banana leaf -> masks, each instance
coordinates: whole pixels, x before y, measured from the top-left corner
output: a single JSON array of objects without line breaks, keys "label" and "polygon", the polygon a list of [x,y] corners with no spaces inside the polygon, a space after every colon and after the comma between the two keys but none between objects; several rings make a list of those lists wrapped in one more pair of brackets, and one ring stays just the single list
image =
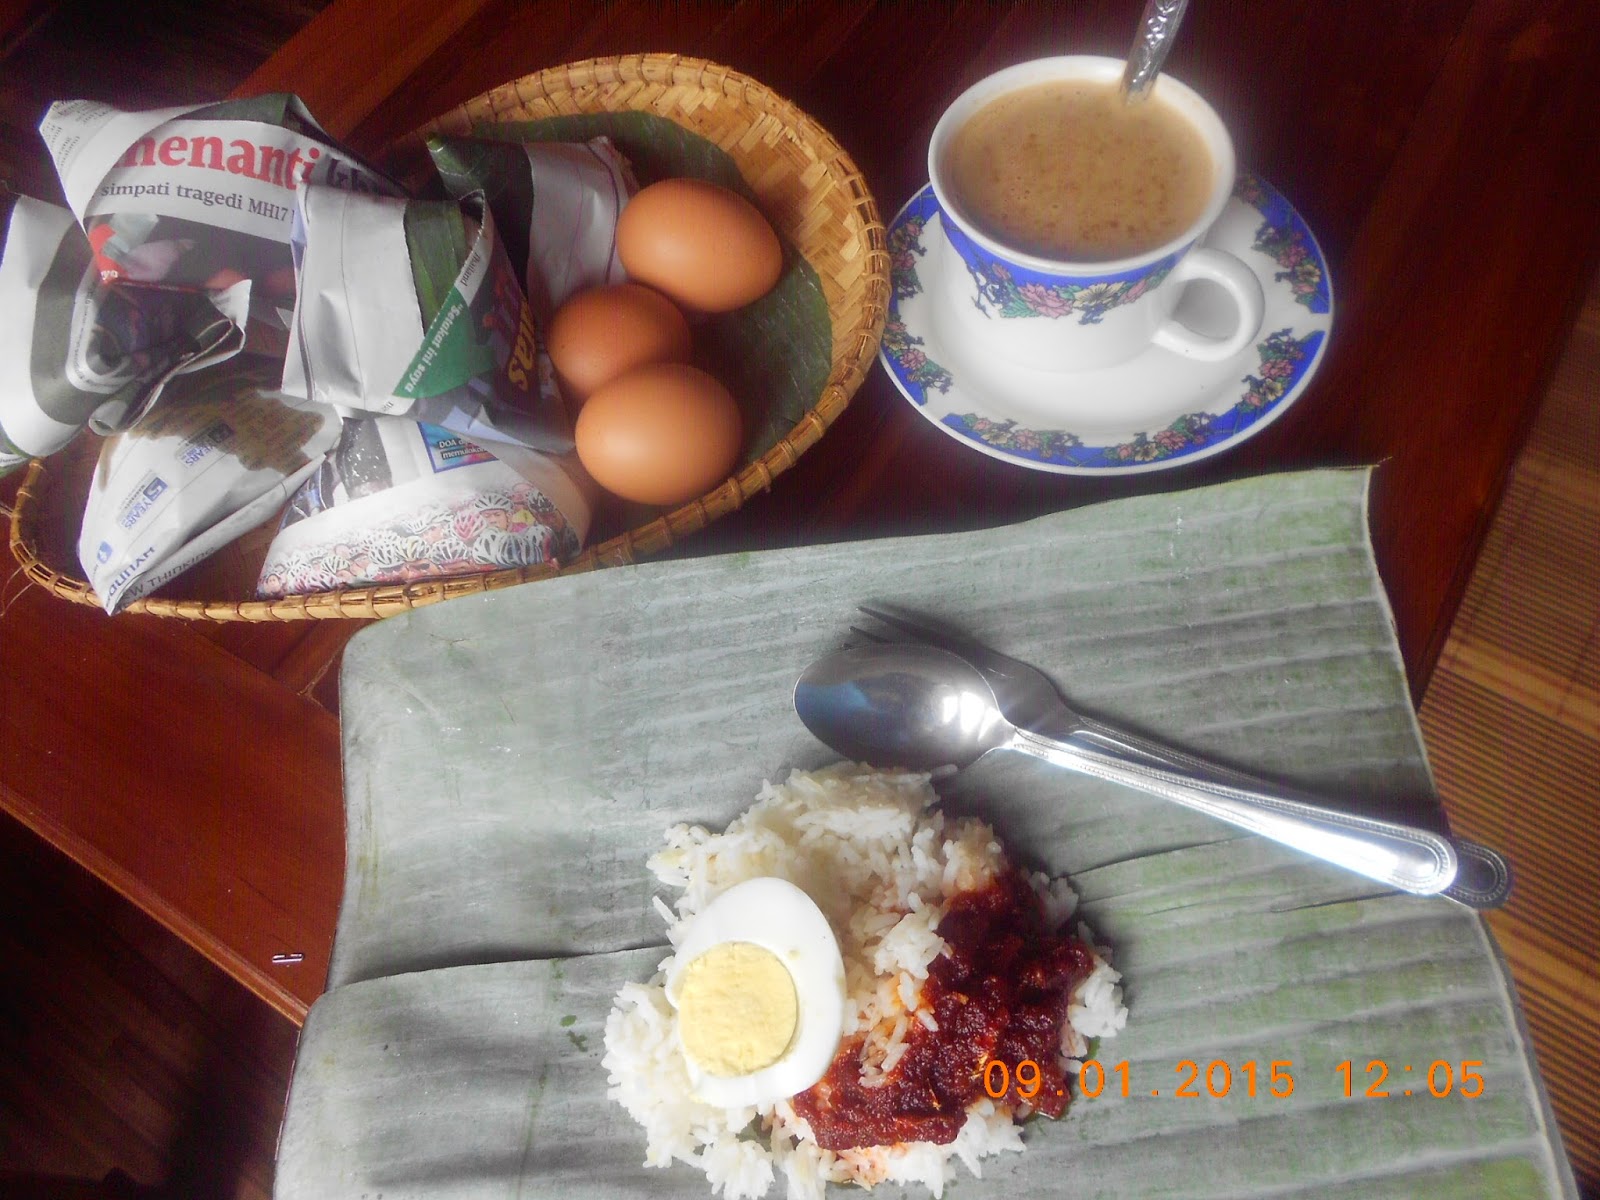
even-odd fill
[{"label": "banana leaf", "polygon": [[[600,1031],[619,986],[648,978],[666,952],[644,861],[678,820],[721,826],[750,804],[762,779],[831,760],[791,712],[792,681],[811,658],[845,643],[857,603],[912,607],[1041,666],[1087,711],[1358,808],[1435,804],[1387,605],[1366,538],[1367,472],[1317,470],[1088,507],[1001,529],[709,558],[608,570],[427,608],[363,631],[347,651],[343,677],[348,869],[328,993],[314,1005],[301,1042],[278,1158],[278,1197],[709,1197],[705,1177],[686,1166],[643,1168],[644,1133],[607,1097]],[[1125,1032],[1098,1045],[1106,1088],[1026,1127],[1027,1153],[986,1160],[981,1180],[959,1167],[948,1196],[1427,1198],[1570,1196],[1576,1194],[1507,973],[1481,917],[1445,899],[1406,897],[1165,802],[1015,756],[996,756],[941,782],[947,807],[983,813],[1024,861],[1073,876],[1087,921],[1114,949],[1130,1014]]]},{"label": "banana leaf", "polygon": [[446,303],[471,249],[462,213],[457,204],[412,200],[405,205],[403,219],[407,248],[410,252],[413,280],[416,288],[422,323],[425,329],[432,323]]}]

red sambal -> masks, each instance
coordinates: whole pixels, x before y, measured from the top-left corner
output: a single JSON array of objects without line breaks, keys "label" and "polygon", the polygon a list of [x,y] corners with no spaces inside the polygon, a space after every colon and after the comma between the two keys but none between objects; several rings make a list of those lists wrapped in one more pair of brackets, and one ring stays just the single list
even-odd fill
[{"label": "red sambal", "polygon": [[[860,1076],[861,1038],[846,1041],[822,1080],[792,1101],[797,1112],[808,1121],[820,1146],[833,1151],[919,1140],[945,1145],[955,1140],[965,1120],[966,1106],[986,1094],[984,1072],[991,1060],[1006,1065],[991,1072],[991,1087],[1009,1079],[1008,1092],[997,1100],[1059,1117],[1067,1106],[1069,1089],[1060,1062],[1061,1035],[1071,992],[1094,968],[1091,949],[1076,938],[1048,930],[1041,900],[1022,874],[1012,867],[984,888],[953,897],[937,930],[949,949],[932,963],[921,995],[936,1019],[937,1031],[914,1022],[906,1034],[906,1052],[878,1086],[864,1086]],[[1039,1065],[1038,1091],[1028,1100],[1019,1093],[1018,1064],[1026,1059]],[[1031,1092],[1035,1082],[1030,1073],[1024,1085]]]}]

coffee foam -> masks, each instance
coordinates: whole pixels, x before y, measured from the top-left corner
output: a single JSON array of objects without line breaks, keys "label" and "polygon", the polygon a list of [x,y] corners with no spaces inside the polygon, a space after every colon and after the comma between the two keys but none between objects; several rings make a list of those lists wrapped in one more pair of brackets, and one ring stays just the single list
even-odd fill
[{"label": "coffee foam", "polygon": [[1142,253],[1172,240],[1202,215],[1210,196],[1216,171],[1202,134],[1175,108],[1153,97],[1129,105],[1114,82],[1059,80],[1027,86],[988,101],[953,135],[947,157],[949,185],[962,213],[987,236],[1013,249],[1052,260],[1103,261]]}]

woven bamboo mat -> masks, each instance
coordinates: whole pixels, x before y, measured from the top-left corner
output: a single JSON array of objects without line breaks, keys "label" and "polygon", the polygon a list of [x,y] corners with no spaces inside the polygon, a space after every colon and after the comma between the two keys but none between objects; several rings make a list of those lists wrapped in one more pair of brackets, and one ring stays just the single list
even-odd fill
[{"label": "woven bamboo mat", "polygon": [[1573,1167],[1585,1195],[1600,1196],[1600,1101],[1593,1084],[1593,1065],[1600,1060],[1600,906],[1594,863],[1600,859],[1600,552],[1600,286],[1595,282],[1514,472],[1422,706],[1421,721],[1436,780],[1453,824],[1462,834],[1507,850],[1517,871],[1517,889],[1509,906],[1489,918],[1514,973]]}]

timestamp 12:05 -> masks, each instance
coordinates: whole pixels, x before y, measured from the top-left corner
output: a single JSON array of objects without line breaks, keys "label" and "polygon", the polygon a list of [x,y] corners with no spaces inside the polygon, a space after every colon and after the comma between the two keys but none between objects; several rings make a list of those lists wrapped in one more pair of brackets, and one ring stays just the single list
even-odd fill
[{"label": "timestamp 12:05", "polygon": [[1396,1095],[1407,1097],[1424,1094],[1443,1099],[1454,1091],[1465,1098],[1476,1098],[1484,1094],[1484,1077],[1476,1070],[1485,1064],[1480,1060],[1463,1060],[1457,1064],[1446,1060],[1434,1060],[1424,1068],[1406,1064],[1394,1066],[1383,1060],[1373,1059],[1365,1065],[1366,1086],[1362,1089],[1351,1059],[1338,1063],[1334,1071],[1341,1077],[1343,1094],[1347,1098],[1357,1095],[1373,1098],[1386,1098]]}]

